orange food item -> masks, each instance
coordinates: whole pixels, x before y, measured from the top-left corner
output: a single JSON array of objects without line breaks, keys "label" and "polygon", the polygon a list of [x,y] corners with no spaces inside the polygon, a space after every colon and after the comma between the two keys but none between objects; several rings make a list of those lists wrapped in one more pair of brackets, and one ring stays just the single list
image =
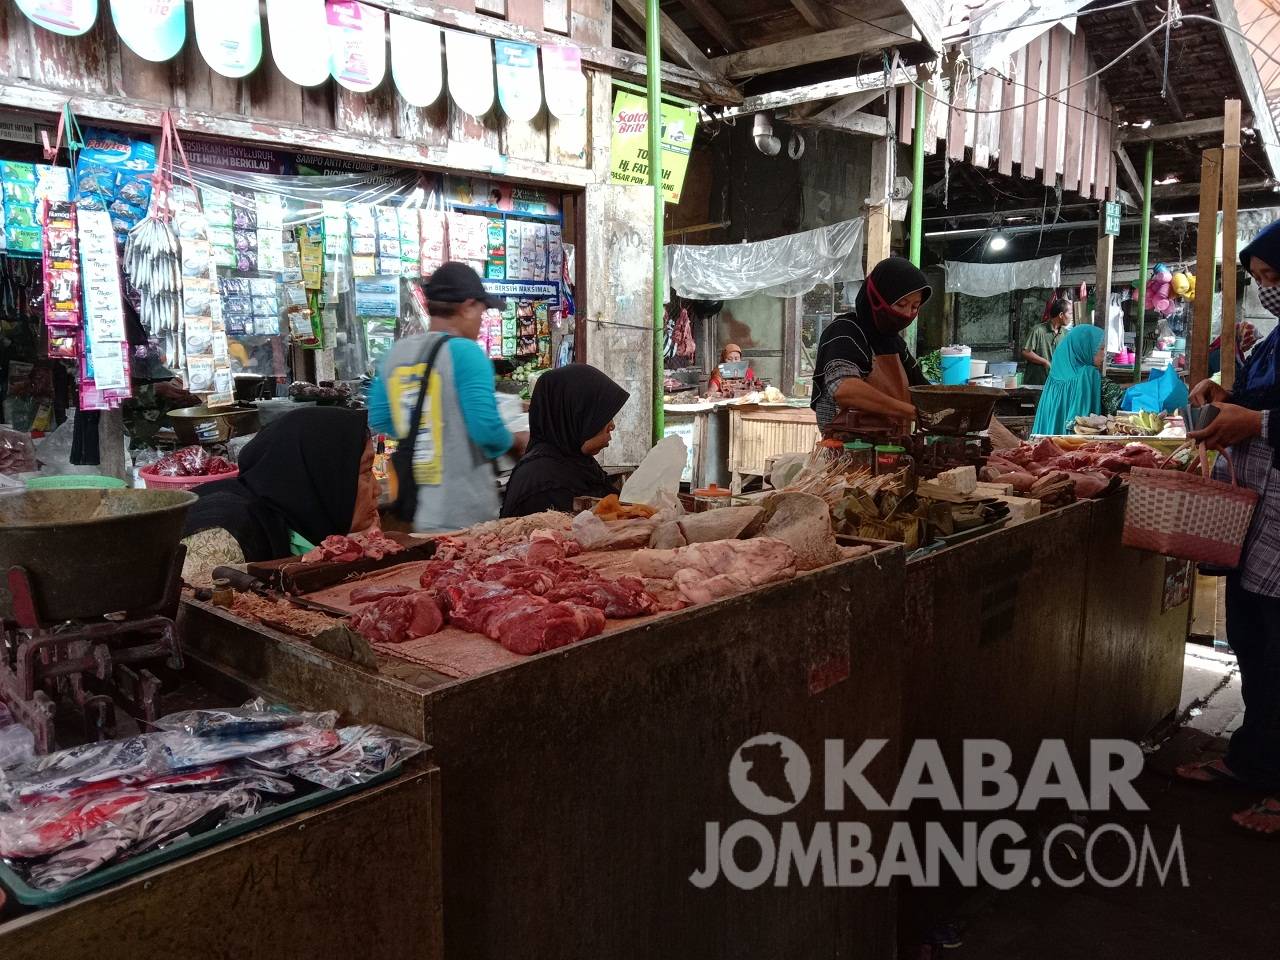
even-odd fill
[{"label": "orange food item", "polygon": [[616,494],[610,494],[599,501],[593,510],[593,514],[606,521],[632,519],[649,519],[657,512],[654,508],[641,504],[622,504]]}]

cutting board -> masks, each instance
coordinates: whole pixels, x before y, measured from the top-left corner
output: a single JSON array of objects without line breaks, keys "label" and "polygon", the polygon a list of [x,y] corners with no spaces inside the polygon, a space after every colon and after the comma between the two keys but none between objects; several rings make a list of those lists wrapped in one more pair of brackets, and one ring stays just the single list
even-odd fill
[{"label": "cutting board", "polygon": [[269,585],[294,595],[299,595],[321,590],[357,576],[399,565],[407,562],[429,560],[434,556],[437,542],[433,539],[423,539],[396,532],[386,532],[384,536],[406,547],[404,551],[378,560],[364,559],[345,563],[320,561],[305,564],[295,557],[247,564],[249,574]]}]

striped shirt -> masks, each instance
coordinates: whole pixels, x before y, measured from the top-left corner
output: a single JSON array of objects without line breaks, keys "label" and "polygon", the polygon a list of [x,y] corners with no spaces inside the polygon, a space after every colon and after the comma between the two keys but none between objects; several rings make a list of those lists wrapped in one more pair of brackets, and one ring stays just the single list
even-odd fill
[{"label": "striped shirt", "polygon": [[819,341],[810,404],[815,413],[820,429],[825,429],[840,411],[834,398],[841,383],[851,377],[866,378],[871,373],[875,357],[898,355],[910,385],[926,385],[928,381],[900,335],[883,335],[851,312],[836,317],[823,331]]}]

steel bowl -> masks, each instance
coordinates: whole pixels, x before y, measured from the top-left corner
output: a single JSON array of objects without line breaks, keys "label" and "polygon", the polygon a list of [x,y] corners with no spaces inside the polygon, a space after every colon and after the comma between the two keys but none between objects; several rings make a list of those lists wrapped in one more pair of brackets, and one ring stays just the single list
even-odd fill
[{"label": "steel bowl", "polygon": [[[40,619],[43,623],[94,619],[113,612],[143,612],[163,601],[173,558],[181,537],[186,514],[198,497],[189,492],[161,490],[53,489],[21,492],[0,497],[0,569],[25,568],[33,585]],[[12,620],[12,600],[7,582],[0,584],[0,619]]]},{"label": "steel bowl", "polygon": [[203,405],[170,411],[168,415],[178,442],[185,445],[224,443],[231,438],[256,433],[260,427],[259,410],[251,404],[240,404],[213,408]]},{"label": "steel bowl", "polygon": [[917,412],[917,424],[922,431],[955,436],[979,432],[989,427],[996,403],[1007,396],[1006,390],[991,387],[931,385],[911,387],[910,393]]}]

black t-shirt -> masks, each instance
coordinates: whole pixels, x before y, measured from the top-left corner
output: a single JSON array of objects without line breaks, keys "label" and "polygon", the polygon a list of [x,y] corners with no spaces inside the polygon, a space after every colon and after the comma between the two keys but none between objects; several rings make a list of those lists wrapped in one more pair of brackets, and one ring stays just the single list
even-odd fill
[{"label": "black t-shirt", "polygon": [[909,384],[913,386],[927,385],[928,381],[900,334],[881,334],[870,320],[864,321],[852,312],[838,315],[824,330],[819,341],[811,395],[811,406],[817,414],[821,427],[837,413],[832,395],[839,382],[851,376],[865,378],[870,374],[875,356],[897,355],[901,361]]}]

